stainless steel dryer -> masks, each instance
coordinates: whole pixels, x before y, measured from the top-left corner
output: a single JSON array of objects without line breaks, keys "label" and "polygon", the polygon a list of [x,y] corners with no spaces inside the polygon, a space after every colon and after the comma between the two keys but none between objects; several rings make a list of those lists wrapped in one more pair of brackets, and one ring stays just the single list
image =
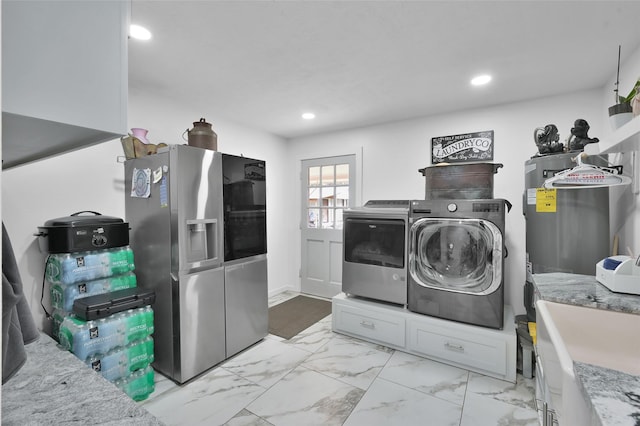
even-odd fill
[{"label": "stainless steel dryer", "polygon": [[412,200],[410,207],[408,302],[408,309],[414,312],[461,322],[498,329],[503,329],[504,292],[503,288],[505,248],[504,244],[505,210],[511,207],[508,201],[501,199],[466,199],[444,200]]},{"label": "stainless steel dryer", "polygon": [[346,294],[404,305],[407,304],[407,237],[409,205],[409,200],[370,200],[363,207],[344,210],[343,247],[342,289]]}]

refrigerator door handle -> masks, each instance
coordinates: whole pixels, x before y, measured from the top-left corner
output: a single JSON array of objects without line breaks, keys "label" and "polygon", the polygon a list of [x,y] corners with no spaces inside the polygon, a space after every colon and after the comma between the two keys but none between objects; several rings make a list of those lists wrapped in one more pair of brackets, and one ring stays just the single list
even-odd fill
[{"label": "refrigerator door handle", "polygon": [[242,258],[230,261],[224,263],[225,269],[228,271],[234,271],[232,270],[243,268],[250,264],[266,260],[268,256],[265,254],[261,254],[253,256],[250,257]]}]

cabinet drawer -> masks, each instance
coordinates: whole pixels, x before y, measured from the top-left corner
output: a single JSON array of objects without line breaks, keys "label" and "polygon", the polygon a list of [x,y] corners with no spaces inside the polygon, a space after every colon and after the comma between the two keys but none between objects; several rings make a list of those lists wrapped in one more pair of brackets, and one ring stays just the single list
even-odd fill
[{"label": "cabinet drawer", "polygon": [[432,324],[409,321],[409,349],[425,355],[431,358],[438,358],[448,362],[453,362],[459,365],[503,375],[507,374],[507,346],[505,341],[491,336],[488,331],[485,335],[482,330],[478,328],[478,333],[472,333],[463,330],[454,323],[449,328]]},{"label": "cabinet drawer", "polygon": [[333,307],[334,325],[335,330],[358,336],[392,346],[404,348],[405,342],[405,319],[400,316],[374,311],[369,309],[365,310],[349,306],[343,306],[335,303]]}]

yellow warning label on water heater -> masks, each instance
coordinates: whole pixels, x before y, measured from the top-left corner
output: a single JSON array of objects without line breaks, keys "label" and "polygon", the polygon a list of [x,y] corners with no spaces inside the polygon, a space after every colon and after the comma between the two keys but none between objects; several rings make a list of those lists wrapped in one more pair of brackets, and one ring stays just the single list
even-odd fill
[{"label": "yellow warning label on water heater", "polygon": [[536,188],[536,212],[556,212],[557,200],[557,189]]}]

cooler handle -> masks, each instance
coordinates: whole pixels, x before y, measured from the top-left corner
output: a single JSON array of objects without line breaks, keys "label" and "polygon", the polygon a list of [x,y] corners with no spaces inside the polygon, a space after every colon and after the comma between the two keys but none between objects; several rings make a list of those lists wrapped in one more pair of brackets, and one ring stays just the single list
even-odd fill
[{"label": "cooler handle", "polygon": [[85,210],[86,211],[80,211],[72,214],[69,216],[77,216],[83,213],[92,213],[97,216],[101,215],[102,214],[98,212]]}]

